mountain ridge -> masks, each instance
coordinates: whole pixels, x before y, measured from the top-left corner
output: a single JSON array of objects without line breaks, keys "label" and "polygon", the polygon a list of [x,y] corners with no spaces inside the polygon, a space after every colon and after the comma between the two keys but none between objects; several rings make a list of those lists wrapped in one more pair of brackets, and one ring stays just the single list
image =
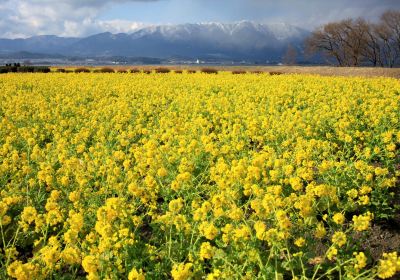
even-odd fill
[{"label": "mountain ridge", "polygon": [[164,58],[178,56],[197,58],[209,57],[235,59],[249,59],[268,60],[281,58],[288,45],[292,45],[301,52],[304,39],[309,35],[309,31],[293,25],[282,23],[265,24],[248,21],[241,21],[232,23],[220,23],[216,22],[160,25],[153,25],[142,27],[132,33],[118,33],[104,32],[80,38],[76,37],[61,37],[53,35],[41,35],[23,39],[0,39],[0,54],[5,54],[13,52],[22,52],[43,53],[51,55],[57,54],[82,57],[89,56],[122,56],[153,57]]}]

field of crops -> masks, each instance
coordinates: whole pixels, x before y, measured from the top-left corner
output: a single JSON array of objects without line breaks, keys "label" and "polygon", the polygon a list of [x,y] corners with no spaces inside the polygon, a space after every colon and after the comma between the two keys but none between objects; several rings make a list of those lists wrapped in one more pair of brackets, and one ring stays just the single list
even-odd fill
[{"label": "field of crops", "polygon": [[89,74],[5,74],[0,77],[0,278],[21,279],[236,279],[372,279],[396,277],[400,271],[400,249],[395,241],[386,244],[376,240],[377,230],[387,235],[400,230],[393,225],[399,211],[400,143],[400,84],[398,80],[387,78],[343,78],[296,75],[271,76],[264,74],[234,75],[224,72],[217,74]]}]

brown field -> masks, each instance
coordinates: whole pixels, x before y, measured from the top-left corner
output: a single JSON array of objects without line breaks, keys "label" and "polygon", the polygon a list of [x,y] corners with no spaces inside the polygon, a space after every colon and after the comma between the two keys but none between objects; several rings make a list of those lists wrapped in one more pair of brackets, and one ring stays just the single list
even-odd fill
[{"label": "brown field", "polygon": [[[306,74],[316,74],[326,76],[351,76],[374,77],[387,77],[400,78],[400,68],[385,68],[363,67],[342,67],[320,66],[228,66],[190,65],[140,65],[124,66],[103,66],[106,67],[111,67],[116,70],[128,70],[132,69],[151,70],[162,67],[174,70],[200,70],[203,68],[213,68],[222,71],[243,71],[252,72],[256,71],[281,73],[283,74],[287,73]],[[76,68],[79,66],[54,66],[53,69],[61,68],[70,69]],[[102,66],[98,66],[94,67],[91,66],[87,67],[92,70],[102,68]]]}]

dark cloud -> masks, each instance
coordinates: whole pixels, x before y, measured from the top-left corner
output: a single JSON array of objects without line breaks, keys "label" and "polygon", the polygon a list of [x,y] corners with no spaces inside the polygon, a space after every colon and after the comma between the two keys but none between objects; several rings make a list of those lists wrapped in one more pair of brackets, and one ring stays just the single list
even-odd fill
[{"label": "dark cloud", "polygon": [[[252,17],[258,20],[281,21],[292,23],[305,27],[309,26],[311,28],[327,22],[347,18],[362,17],[373,21],[377,20],[382,13],[389,9],[400,9],[400,1],[396,0],[282,0],[278,1],[258,0],[247,0],[247,5],[235,14],[239,17]],[[238,0],[237,3],[242,2],[241,0]]]}]

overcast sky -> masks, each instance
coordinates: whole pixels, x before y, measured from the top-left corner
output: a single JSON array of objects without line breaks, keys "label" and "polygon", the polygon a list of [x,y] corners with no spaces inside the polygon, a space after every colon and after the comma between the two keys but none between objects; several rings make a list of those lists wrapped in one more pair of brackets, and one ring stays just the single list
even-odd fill
[{"label": "overcast sky", "polygon": [[0,0],[0,38],[17,38],[38,35],[83,36],[108,31],[115,33],[120,32],[131,32],[144,25],[208,22],[231,22],[243,20],[250,20],[263,23],[276,22],[283,22],[310,29],[327,22],[345,18],[362,16],[370,20],[377,20],[382,12],[389,9],[400,9],[400,0]]}]

